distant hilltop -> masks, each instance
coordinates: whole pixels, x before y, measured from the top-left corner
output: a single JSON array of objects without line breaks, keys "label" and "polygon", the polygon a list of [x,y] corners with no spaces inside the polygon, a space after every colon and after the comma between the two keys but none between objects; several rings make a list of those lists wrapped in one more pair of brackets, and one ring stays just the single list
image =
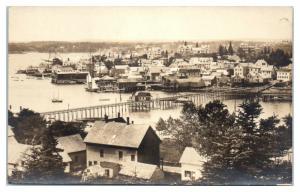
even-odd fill
[{"label": "distant hilltop", "polygon": [[[9,53],[15,53],[38,52],[46,53],[53,52],[61,52],[59,53],[67,52],[95,52],[102,49],[108,49],[115,48],[127,50],[134,50],[138,48],[145,48],[154,47],[158,46],[171,51],[177,49],[179,45],[186,41],[162,42],[77,42],[55,41],[34,41],[32,42],[14,42],[8,44],[8,49]],[[228,43],[231,40],[217,40],[215,41],[189,41],[188,43],[194,44],[198,43],[204,43],[209,45],[212,52],[217,52],[218,48],[220,44]],[[268,41],[268,44],[275,48],[280,48],[285,50],[289,52],[292,48],[292,42],[288,41],[276,41],[272,42]],[[259,41],[232,41],[233,46],[237,47],[244,42],[257,45],[263,45],[267,42]]]}]

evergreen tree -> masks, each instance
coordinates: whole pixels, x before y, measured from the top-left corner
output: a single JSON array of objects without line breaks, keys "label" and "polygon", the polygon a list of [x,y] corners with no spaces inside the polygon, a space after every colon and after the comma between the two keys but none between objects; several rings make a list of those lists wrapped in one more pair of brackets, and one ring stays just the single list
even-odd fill
[{"label": "evergreen tree", "polygon": [[28,109],[23,109],[19,114],[16,120],[16,125],[14,129],[15,136],[18,141],[25,144],[27,143],[31,143],[32,141],[37,142],[34,144],[39,144],[40,142],[41,135],[42,135],[46,127],[46,122],[40,114],[35,112]]},{"label": "evergreen tree", "polygon": [[221,57],[225,54],[225,51],[223,46],[221,45],[219,45],[219,47],[218,52]]},{"label": "evergreen tree", "polygon": [[239,151],[239,157],[235,162],[237,167],[242,170],[247,169],[254,167],[255,167],[256,149],[257,145],[256,143],[257,139],[256,135],[258,118],[262,112],[262,108],[258,101],[250,100],[246,100],[248,101],[245,101],[239,106],[241,110],[239,110],[238,115],[236,121],[236,125],[241,131],[240,140],[241,144],[238,151]]},{"label": "evergreen tree", "polygon": [[196,44],[197,49],[199,46],[197,41]]},{"label": "evergreen tree", "polygon": [[231,41],[230,41],[229,45],[228,52],[230,55],[233,55],[234,52]]},{"label": "evergreen tree", "polygon": [[52,132],[49,128],[48,130],[44,132],[42,139],[42,144],[38,146],[34,145],[31,150],[31,153],[27,154],[25,158],[24,165],[25,171],[23,177],[23,181],[21,181],[25,183],[50,184],[56,184],[63,183],[62,179],[65,177],[64,169],[65,167],[62,158],[59,153],[61,150],[56,148],[57,142],[53,136]]}]

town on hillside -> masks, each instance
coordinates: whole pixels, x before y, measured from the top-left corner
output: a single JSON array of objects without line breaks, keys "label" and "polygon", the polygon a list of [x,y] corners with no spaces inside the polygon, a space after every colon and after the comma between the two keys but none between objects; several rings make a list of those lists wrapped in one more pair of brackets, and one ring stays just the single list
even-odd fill
[{"label": "town on hillside", "polygon": [[293,48],[293,7],[137,7],[45,7],[8,7],[8,15],[7,96],[7,122],[6,127],[7,153],[6,172],[8,185],[17,187],[25,185],[139,185],[256,186],[294,185],[294,157],[293,134],[294,107],[293,82],[295,62]]}]

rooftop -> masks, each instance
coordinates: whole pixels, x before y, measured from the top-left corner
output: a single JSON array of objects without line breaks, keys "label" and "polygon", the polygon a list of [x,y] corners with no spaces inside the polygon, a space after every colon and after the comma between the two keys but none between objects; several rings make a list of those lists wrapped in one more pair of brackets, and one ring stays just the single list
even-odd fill
[{"label": "rooftop", "polygon": [[199,153],[194,149],[196,148],[190,147],[186,147],[184,150],[179,162],[181,163],[192,164],[199,165],[206,161],[207,161],[207,159],[199,155]]},{"label": "rooftop", "polygon": [[125,123],[110,122],[103,124],[103,122],[96,122],[84,140],[85,143],[90,143],[106,145],[124,147],[135,148],[139,148],[140,145],[145,135],[150,128],[148,125],[140,124],[132,124],[128,125]]},{"label": "rooftop", "polygon": [[86,150],[86,146],[83,140],[79,134],[75,134],[75,135],[66,136],[57,138],[58,145],[57,147],[62,149],[65,151],[63,152],[70,153],[77,152]]}]

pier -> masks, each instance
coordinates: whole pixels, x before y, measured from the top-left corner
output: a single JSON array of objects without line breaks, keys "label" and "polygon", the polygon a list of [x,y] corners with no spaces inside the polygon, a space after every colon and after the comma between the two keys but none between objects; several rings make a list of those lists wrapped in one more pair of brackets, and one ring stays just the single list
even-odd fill
[{"label": "pier", "polygon": [[140,101],[136,102],[130,101],[111,104],[100,105],[69,109],[53,111],[45,112],[41,113],[46,120],[59,120],[68,122],[82,120],[100,118],[104,118],[106,114],[111,117],[115,117],[119,114],[123,116],[124,114],[132,112],[146,112],[152,110],[158,110],[156,109],[165,110],[175,108],[183,105],[184,102],[178,102],[178,99],[184,99],[188,101],[188,102],[192,102],[196,105],[204,104],[210,101],[218,99],[219,100],[240,99],[245,97],[245,96],[249,97],[249,93],[239,92],[241,93],[225,92],[200,92],[196,93],[190,93],[159,98],[153,99],[149,101]]}]

